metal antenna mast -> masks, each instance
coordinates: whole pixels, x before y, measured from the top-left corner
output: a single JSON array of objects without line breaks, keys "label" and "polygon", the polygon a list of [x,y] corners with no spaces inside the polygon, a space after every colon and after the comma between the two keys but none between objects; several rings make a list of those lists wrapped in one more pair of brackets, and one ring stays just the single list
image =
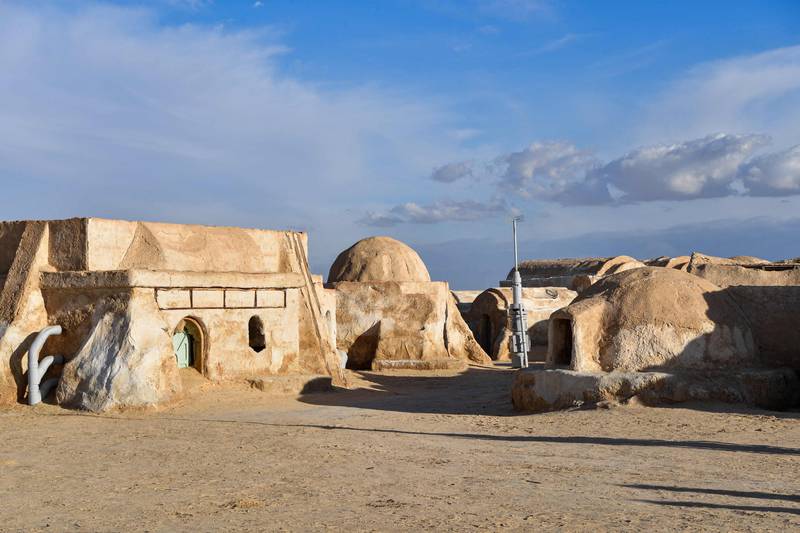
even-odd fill
[{"label": "metal antenna mast", "polygon": [[527,332],[527,313],[522,302],[522,284],[519,269],[517,238],[517,223],[521,217],[515,217],[512,221],[514,248],[514,269],[512,279],[512,284],[513,302],[509,309],[509,317],[511,321],[512,334],[509,340],[509,349],[512,361],[513,368],[528,368],[528,348],[530,344]]},{"label": "metal antenna mast", "polygon": [[520,217],[516,217],[512,219],[513,236],[514,246],[514,267],[518,272],[518,256],[517,233],[517,223]]}]

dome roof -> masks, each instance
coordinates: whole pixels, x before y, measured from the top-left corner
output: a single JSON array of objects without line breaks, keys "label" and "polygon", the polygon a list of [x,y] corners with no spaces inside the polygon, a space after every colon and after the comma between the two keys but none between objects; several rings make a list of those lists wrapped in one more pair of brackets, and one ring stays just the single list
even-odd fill
[{"label": "dome roof", "polygon": [[729,294],[708,281],[683,271],[660,267],[642,267],[610,275],[592,285],[568,307],[554,314],[553,319],[570,319],[575,345],[571,366],[576,369],[639,371],[660,368],[684,368],[707,369],[746,365],[753,362],[757,354],[750,326],[745,316]]},{"label": "dome roof", "polygon": [[343,281],[360,282],[381,282],[385,281],[408,282],[427,282],[431,281],[427,268],[417,253],[407,245],[390,237],[378,236],[360,240],[352,246],[339,254],[331,267],[328,278],[328,282],[339,282]]}]

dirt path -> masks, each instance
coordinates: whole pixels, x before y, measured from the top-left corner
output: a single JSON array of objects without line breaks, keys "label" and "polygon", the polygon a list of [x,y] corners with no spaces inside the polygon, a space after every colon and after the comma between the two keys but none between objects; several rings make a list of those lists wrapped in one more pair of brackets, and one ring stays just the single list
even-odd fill
[{"label": "dirt path", "polygon": [[474,368],[463,374],[361,374],[362,390],[310,395],[300,399],[276,398],[246,389],[220,388],[158,412],[87,415],[45,405],[32,409],[22,406],[0,412],[0,531],[122,531],[316,530],[327,529],[376,530],[618,529],[633,530],[790,530],[800,528],[800,413],[772,413],[743,410],[632,407],[519,416],[511,410],[509,396],[512,371]]}]

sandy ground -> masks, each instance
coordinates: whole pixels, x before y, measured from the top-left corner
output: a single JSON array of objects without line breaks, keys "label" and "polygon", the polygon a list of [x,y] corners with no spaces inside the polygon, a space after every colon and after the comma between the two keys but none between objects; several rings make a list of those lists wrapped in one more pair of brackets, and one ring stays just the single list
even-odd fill
[{"label": "sandy ground", "polygon": [[511,410],[509,395],[512,370],[473,368],[462,374],[364,373],[357,377],[360,390],[278,398],[242,388],[215,388],[162,411],[91,415],[43,405],[33,408],[18,406],[0,412],[0,531],[63,531],[410,530],[543,530],[791,530],[800,528],[800,413],[773,413],[726,407],[659,408],[629,407],[521,416]]}]

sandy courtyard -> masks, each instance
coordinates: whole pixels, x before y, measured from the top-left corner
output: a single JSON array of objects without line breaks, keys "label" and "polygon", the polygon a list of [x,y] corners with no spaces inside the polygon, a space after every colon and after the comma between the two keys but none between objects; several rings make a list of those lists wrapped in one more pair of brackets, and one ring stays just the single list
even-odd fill
[{"label": "sandy courtyard", "polygon": [[630,407],[520,416],[510,408],[511,370],[474,368],[463,374],[362,373],[357,378],[360,390],[308,395],[298,399],[272,397],[252,389],[216,388],[161,411],[90,415],[43,404],[34,409],[19,405],[0,412],[0,531],[418,530],[560,529],[565,530],[790,530],[800,528],[800,413],[776,413],[730,408],[657,408]]}]

